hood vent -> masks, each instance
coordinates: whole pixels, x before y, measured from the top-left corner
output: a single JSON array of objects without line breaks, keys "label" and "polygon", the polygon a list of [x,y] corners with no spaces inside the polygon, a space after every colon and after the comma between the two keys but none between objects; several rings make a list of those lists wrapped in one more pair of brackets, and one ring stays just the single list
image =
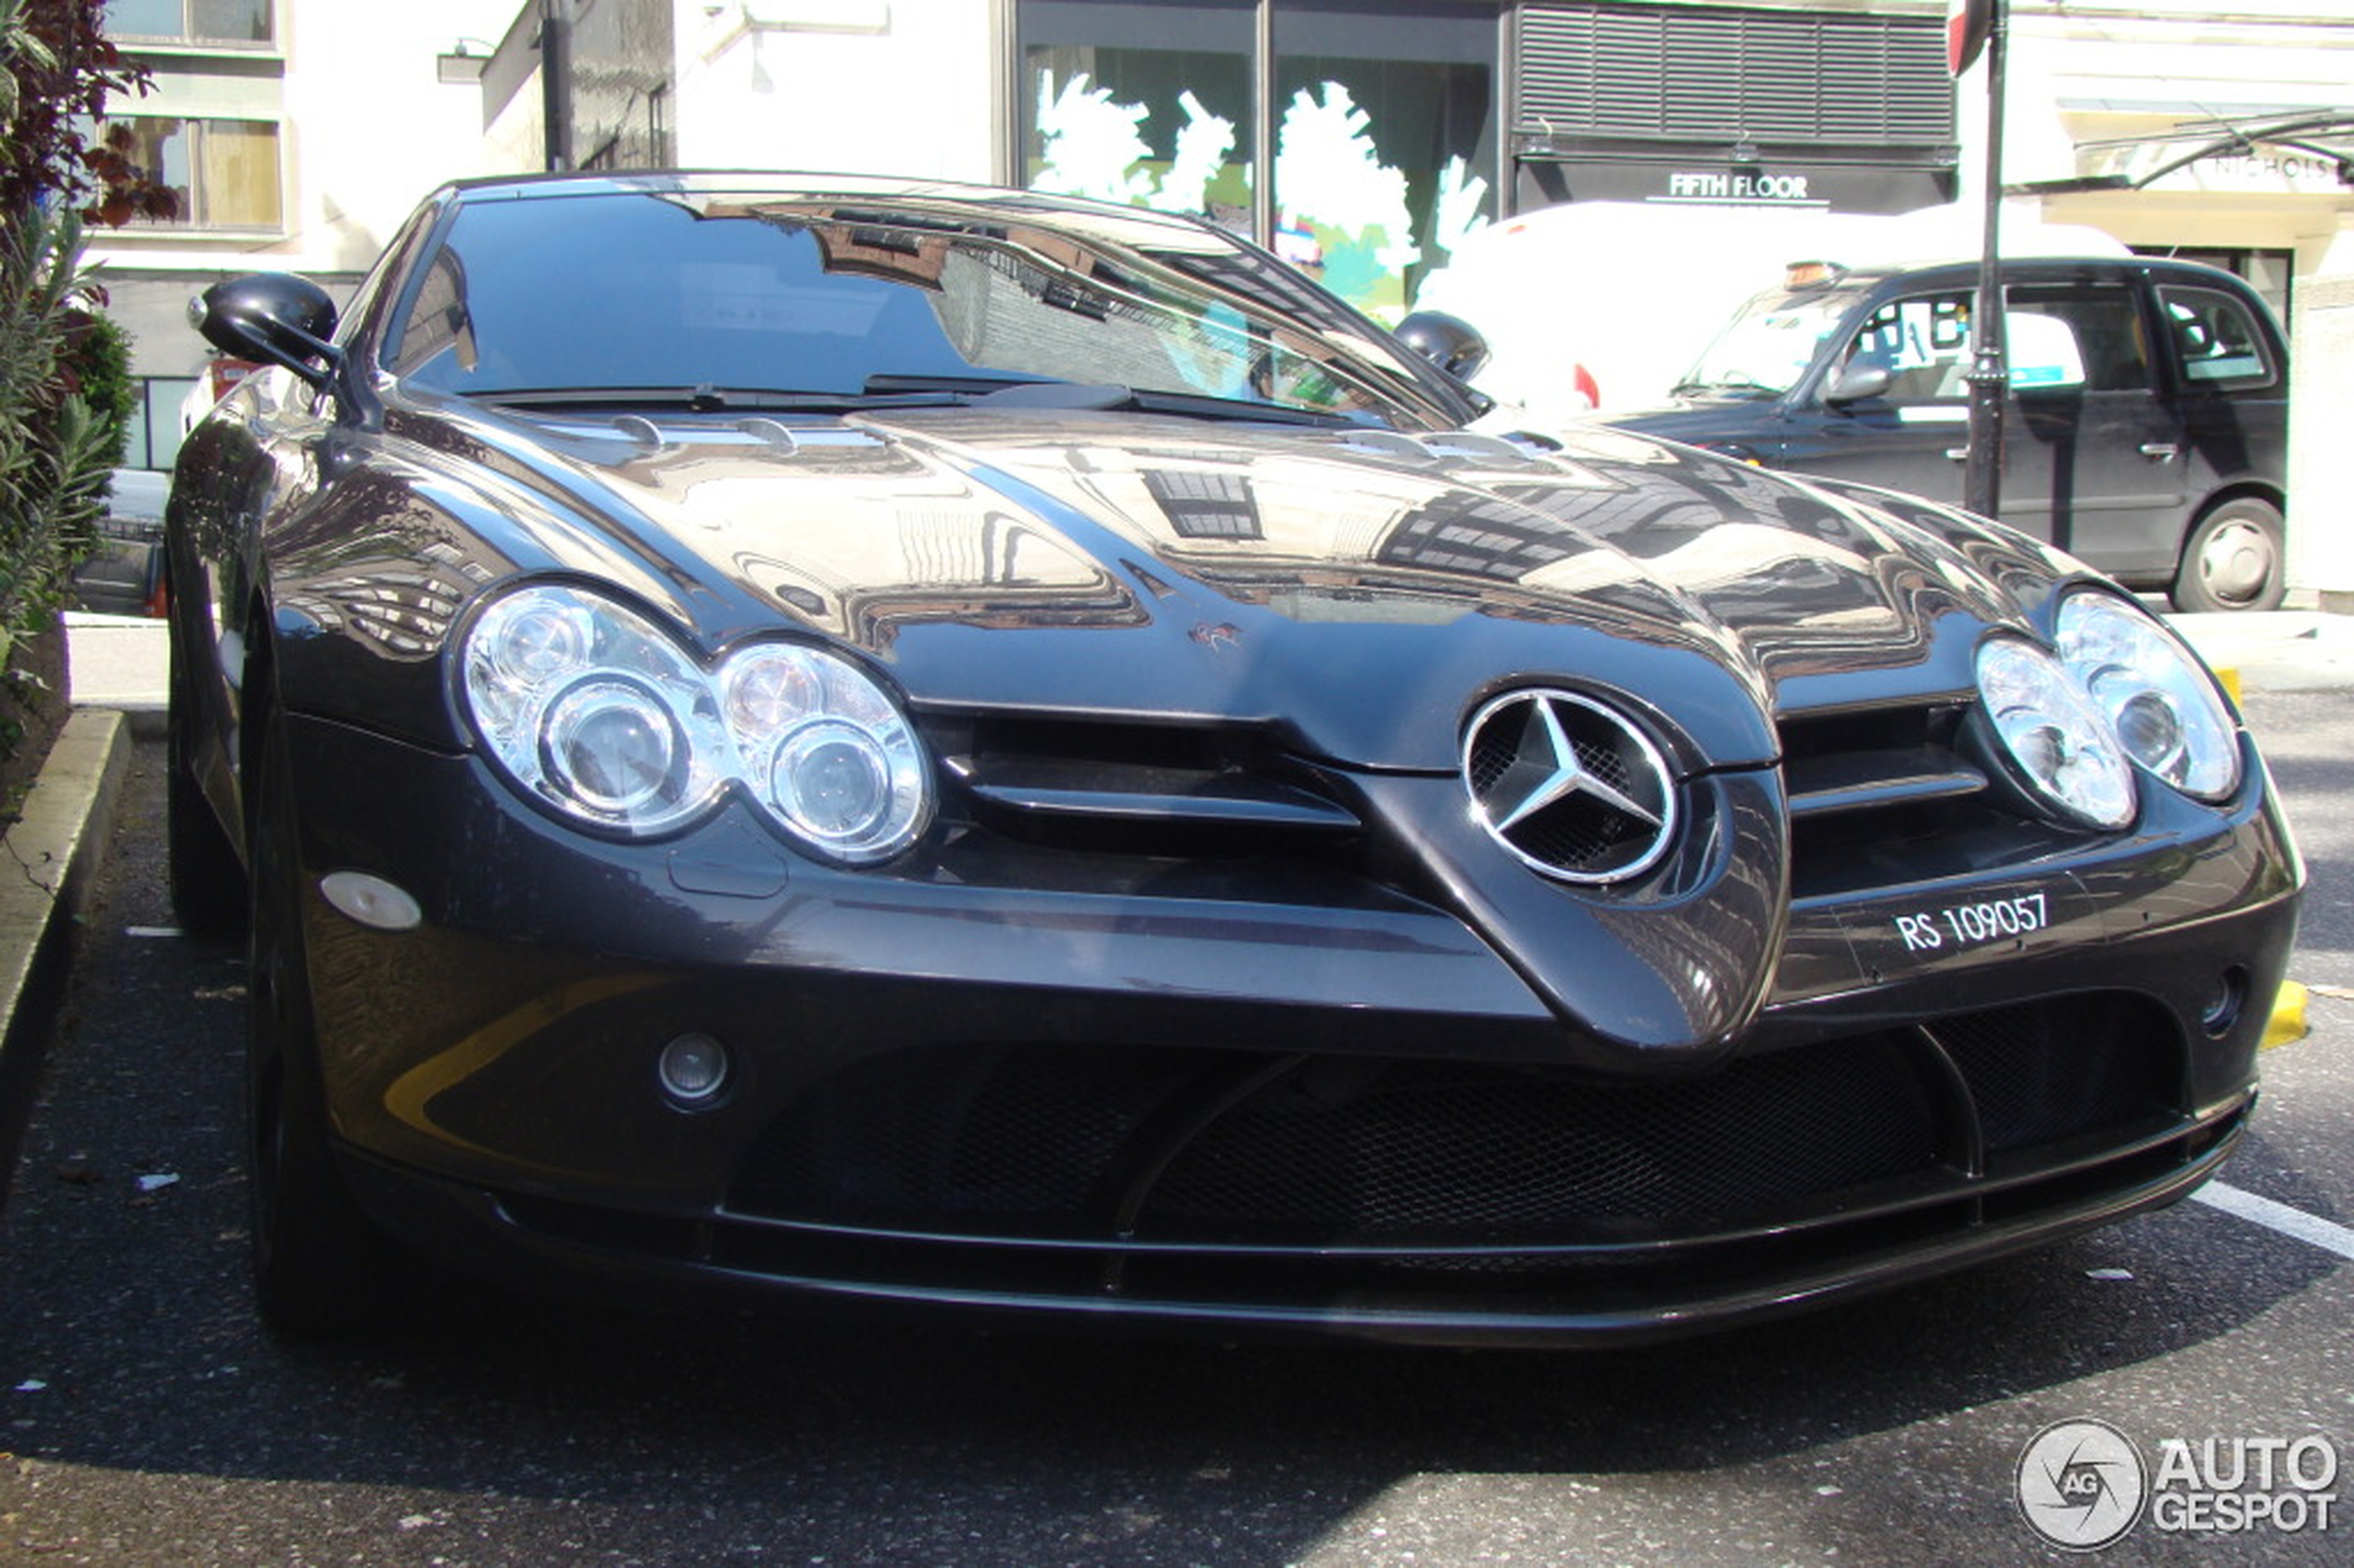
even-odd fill
[{"label": "hood vent", "polygon": [[1467,431],[1453,431],[1416,436],[1390,430],[1355,430],[1333,438],[1334,445],[1365,455],[1420,465],[1467,462],[1487,470],[1540,467],[1551,472],[1550,453],[1558,448],[1531,434],[1502,437]]}]

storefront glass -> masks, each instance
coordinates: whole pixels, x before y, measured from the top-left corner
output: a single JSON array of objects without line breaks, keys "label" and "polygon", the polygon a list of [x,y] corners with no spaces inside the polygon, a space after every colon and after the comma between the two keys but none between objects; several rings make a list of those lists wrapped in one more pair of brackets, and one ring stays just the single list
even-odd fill
[{"label": "storefront glass", "polygon": [[1196,0],[1182,5],[1094,0],[1025,0],[1020,11],[1025,182],[1031,188],[1205,216],[1241,234],[1249,230],[1255,137],[1253,76],[1256,0]]},{"label": "storefront glass", "polygon": [[1463,234],[1493,216],[1494,72],[1499,30],[1493,7],[1436,3],[1368,5],[1361,0],[1276,0],[1274,82],[1279,136],[1275,166],[1276,249],[1317,272],[1328,288],[1394,322],[1424,271],[1440,264]]},{"label": "storefront glass", "polygon": [[[1274,223],[1259,239],[1363,309],[1392,322],[1403,311],[1415,280],[1496,211],[1496,70],[1501,31],[1494,0],[1023,0],[1019,10],[1023,178],[1031,187],[1201,215],[1240,233],[1252,233],[1256,171],[1269,170]],[[1272,140],[1261,145],[1254,110],[1263,87],[1272,109]],[[1256,49],[1263,4],[1274,48],[1265,62]]]}]

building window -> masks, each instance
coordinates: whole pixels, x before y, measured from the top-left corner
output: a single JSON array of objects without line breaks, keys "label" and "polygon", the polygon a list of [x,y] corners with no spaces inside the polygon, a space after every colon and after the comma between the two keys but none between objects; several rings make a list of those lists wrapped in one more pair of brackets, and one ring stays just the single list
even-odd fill
[{"label": "building window", "polygon": [[137,225],[202,229],[273,230],[283,226],[278,125],[267,121],[185,119],[159,116],[128,116],[107,120],[99,133],[106,143],[179,196],[179,216],[171,220],[142,220]]},{"label": "building window", "polygon": [[107,32],[117,41],[164,40],[179,43],[241,45],[266,45],[274,42],[273,0],[108,0],[106,18]]},{"label": "building window", "polygon": [[173,466],[184,432],[184,410],[202,382],[196,378],[149,376],[138,378],[139,395],[133,406],[123,467],[168,471]]},{"label": "building window", "polygon": [[[1454,244],[1496,213],[1498,6],[1484,0],[1021,0],[1019,86],[1023,180],[1031,187],[1200,215],[1266,244],[1361,309],[1395,321],[1423,272],[1444,263]],[[1262,180],[1270,201],[1254,202]]]}]

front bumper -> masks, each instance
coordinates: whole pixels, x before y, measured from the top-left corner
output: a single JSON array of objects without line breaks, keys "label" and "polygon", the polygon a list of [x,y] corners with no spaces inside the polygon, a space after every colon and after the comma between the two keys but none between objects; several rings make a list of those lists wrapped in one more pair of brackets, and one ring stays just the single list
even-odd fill
[{"label": "front bumper", "polygon": [[[1896,917],[2019,897],[2020,869],[1799,904],[1766,1008],[1710,1065],[1669,1052],[1658,1075],[1609,1075],[1508,959],[1449,910],[1330,867],[1032,862],[1012,879],[982,851],[914,879],[834,872],[796,860],[735,813],[661,846],[601,845],[525,808],[475,763],[295,718],[296,778],[349,781],[335,797],[302,791],[305,923],[331,1114],[361,1201],[410,1244],[486,1273],[613,1294],[745,1294],[851,1305],[917,1304],[1445,1341],[1573,1341],[1679,1332],[1939,1271],[2169,1203],[2213,1173],[2245,1124],[2264,1006],[2217,1009],[2219,986],[2269,999],[2295,933],[2295,854],[2258,790],[2197,841],[2159,833],[2031,874],[2054,917],[2034,933],[1928,952],[1905,945]],[[333,868],[372,870],[417,896],[427,923],[398,934],[362,928],[324,905],[315,878]],[[665,1042],[692,1031],[728,1045],[732,1077],[716,1103],[689,1110],[663,1092],[654,1061]]]}]

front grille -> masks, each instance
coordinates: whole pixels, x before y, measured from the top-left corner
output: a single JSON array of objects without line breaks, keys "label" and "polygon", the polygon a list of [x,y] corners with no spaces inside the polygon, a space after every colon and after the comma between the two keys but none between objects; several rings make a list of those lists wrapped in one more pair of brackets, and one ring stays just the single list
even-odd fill
[{"label": "front grille", "polygon": [[1089,852],[1216,858],[1279,853],[1321,854],[1361,834],[1364,826],[1350,808],[1323,790],[1313,772],[1281,755],[1263,736],[1247,727],[1235,727],[933,714],[925,719],[925,739],[955,783],[943,813],[950,822],[969,822],[1010,841]]},{"label": "front grille", "polygon": [[1786,715],[1778,720],[1790,817],[1791,894],[1799,899],[1861,893],[1887,886],[1979,874],[1997,866],[2025,864],[2081,846],[2083,837],[2028,811],[1979,764],[1968,736],[1974,700],[1958,694],[1920,702],[1839,714]]},{"label": "front grille", "polygon": [[1930,1031],[1960,1071],[1970,1094],[1987,1153],[1999,1154],[2133,1122],[2173,1109],[2185,1065],[2179,1050],[2118,1050],[2109,1043],[2114,1031],[2102,1015],[2114,1001],[2096,996],[1958,1016],[1935,1023]]},{"label": "front grille", "polygon": [[1840,1043],[1809,1058],[1794,1053],[1753,1058],[1691,1083],[1595,1087],[1545,1075],[1420,1065],[1310,1062],[1221,1118],[1191,1142],[1157,1182],[1143,1213],[1176,1233],[1343,1232],[1361,1236],[1545,1235],[1588,1221],[1677,1222],[1740,1218],[1902,1173],[1934,1159],[1933,1118],[1902,1053],[1877,1040]]},{"label": "front grille", "polygon": [[2104,996],[1987,1012],[1747,1057],[1692,1080],[1602,1085],[1547,1069],[1218,1051],[1051,1045],[972,1051],[930,1046],[876,1058],[826,1081],[780,1115],[742,1169],[729,1208],[747,1215],[823,1225],[990,1235],[1255,1246],[1564,1246],[1757,1229],[1855,1206],[1861,1193],[1916,1187],[1946,1203],[1965,1195],[1986,1156],[2090,1137],[2138,1135],[2182,1116],[2184,1054],[2170,1016],[2144,998]]}]

